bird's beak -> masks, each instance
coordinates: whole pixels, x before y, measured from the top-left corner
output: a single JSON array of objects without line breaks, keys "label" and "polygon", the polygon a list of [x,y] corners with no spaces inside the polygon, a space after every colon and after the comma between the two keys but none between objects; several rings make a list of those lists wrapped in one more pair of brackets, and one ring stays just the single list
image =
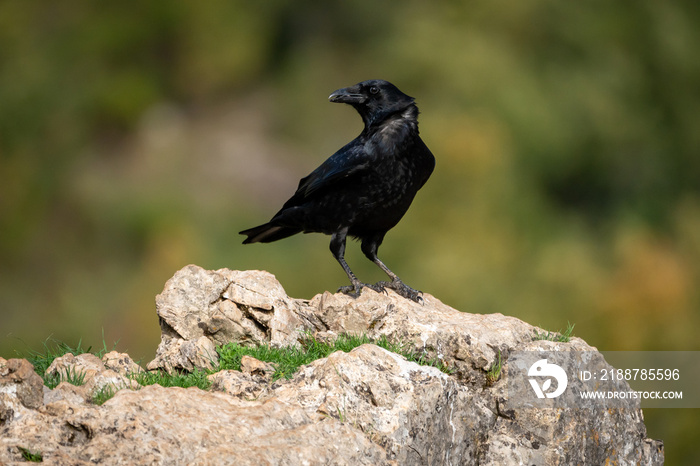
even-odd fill
[{"label": "bird's beak", "polygon": [[367,98],[366,96],[359,92],[359,88],[355,86],[336,90],[328,97],[331,102],[341,103],[356,104],[361,104],[365,102]]}]

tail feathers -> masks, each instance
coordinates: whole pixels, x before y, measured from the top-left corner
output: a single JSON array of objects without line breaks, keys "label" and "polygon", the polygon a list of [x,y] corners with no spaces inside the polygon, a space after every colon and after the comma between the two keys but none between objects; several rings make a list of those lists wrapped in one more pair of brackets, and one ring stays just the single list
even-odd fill
[{"label": "tail feathers", "polygon": [[256,242],[267,243],[279,240],[301,232],[302,230],[297,228],[274,225],[269,223],[242,231],[241,230],[240,234],[248,236],[243,242],[243,244],[256,243]]}]

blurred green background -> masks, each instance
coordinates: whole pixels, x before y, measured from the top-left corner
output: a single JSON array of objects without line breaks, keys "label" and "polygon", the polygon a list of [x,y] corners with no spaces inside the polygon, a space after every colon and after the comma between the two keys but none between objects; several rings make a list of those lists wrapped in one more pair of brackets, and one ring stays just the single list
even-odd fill
[{"label": "blurred green background", "polygon": [[[102,339],[145,363],[153,357],[160,335],[153,299],[176,270],[192,262],[206,268],[264,269],[274,273],[291,296],[308,298],[346,283],[347,278],[328,250],[329,237],[304,234],[270,245],[242,246],[238,231],[267,221],[295,189],[298,180],[361,131],[361,120],[350,107],[329,104],[330,91],[370,78],[385,78],[418,100],[422,136],[437,158],[437,169],[402,222],[388,234],[379,256],[407,282],[465,312],[509,314],[553,331],[575,322],[575,334],[602,350],[699,350],[700,292],[700,3],[689,1],[374,2],[258,1],[46,2],[0,2],[0,355],[40,348],[47,337],[101,348]],[[650,437],[665,439],[668,464],[700,464],[693,440],[698,410],[646,410]],[[351,243],[346,258],[364,282],[385,278]]]}]

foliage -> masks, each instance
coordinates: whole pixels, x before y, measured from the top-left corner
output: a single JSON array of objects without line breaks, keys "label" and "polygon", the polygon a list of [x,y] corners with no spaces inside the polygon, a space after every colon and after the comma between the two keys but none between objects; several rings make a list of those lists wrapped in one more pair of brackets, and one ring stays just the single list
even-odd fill
[{"label": "foliage", "polygon": [[568,343],[573,335],[573,330],[576,324],[567,323],[567,327],[564,331],[552,332],[547,331],[539,332],[536,330],[534,331],[533,340],[547,340],[557,342],[561,342]]},{"label": "foliage", "polygon": [[62,381],[66,381],[77,386],[83,385],[85,373],[76,373],[70,370],[66,373],[46,375],[46,371],[56,358],[63,356],[70,353],[76,356],[87,353],[92,353],[101,358],[108,350],[103,334],[102,347],[99,351],[92,352],[92,345],[85,349],[82,346],[82,339],[80,339],[75,347],[64,342],[55,340],[50,338],[43,341],[43,351],[30,349],[23,353],[19,353],[19,356],[25,358],[34,366],[35,370],[43,379],[46,386],[53,389]]},{"label": "foliage", "polygon": [[[196,368],[190,372],[177,372],[170,374],[164,371],[141,372],[130,376],[142,386],[158,384],[164,387],[199,388],[207,391],[211,386],[208,376],[219,370],[240,370],[242,356],[247,355],[262,361],[271,363],[276,368],[271,379],[276,380],[282,378],[290,379],[301,366],[318,359],[324,358],[337,351],[349,352],[353,349],[364,344],[374,344],[389,351],[397,353],[418,364],[437,368],[449,374],[453,371],[437,357],[430,358],[423,352],[408,349],[403,343],[394,342],[383,336],[376,340],[372,339],[365,335],[356,335],[342,334],[331,342],[319,341],[309,333],[301,339],[299,347],[295,346],[276,348],[269,345],[243,346],[237,343],[230,343],[216,348],[220,359],[217,370],[204,370]],[[32,351],[30,360],[35,366],[35,370],[44,380],[45,385],[53,390],[62,380],[80,387],[84,382],[84,374],[70,371],[66,374],[48,375],[44,372],[53,360],[68,353],[77,354],[88,353],[90,349],[83,351],[80,344],[75,348],[59,341],[52,345],[44,344],[44,352]],[[94,393],[92,400],[96,405],[101,405],[115,395],[116,391],[112,385],[106,385]],[[100,357],[104,350],[97,353]]]},{"label": "foliage", "polygon": [[177,373],[169,374],[163,371],[144,372],[136,375],[135,380],[143,386],[157,384],[166,387],[179,387],[183,388],[196,387],[205,390],[209,389],[211,384],[207,378],[212,372],[195,368],[192,372],[186,373]]},{"label": "foliage", "polygon": [[43,455],[39,452],[34,452],[29,449],[24,447],[19,446],[17,447],[20,451],[23,459],[29,462],[43,462]]},{"label": "foliage", "polygon": [[500,349],[498,352],[498,356],[497,360],[493,363],[492,367],[487,371],[486,377],[487,383],[492,384],[496,382],[500,378],[502,367],[502,359]]},{"label": "foliage", "polygon": [[82,372],[76,372],[73,368],[69,368],[65,373],[61,372],[62,373],[47,374],[45,371],[43,374],[44,383],[48,388],[53,389],[59,384],[64,381],[76,386],[80,386],[84,384],[85,374]]},{"label": "foliage", "polygon": [[85,353],[90,353],[92,346],[85,349],[82,348],[82,340],[79,340],[77,346],[73,347],[66,343],[48,339],[43,342],[43,351],[33,350],[29,350],[23,357],[29,361],[34,366],[35,370],[43,379],[46,386],[53,388],[58,385],[61,381],[67,381],[74,385],[83,385],[84,374],[78,373],[74,373],[70,371],[66,374],[61,374],[47,375],[46,371],[51,364],[55,359],[64,355],[70,353],[76,356]]},{"label": "foliage", "polygon": [[115,395],[117,390],[112,384],[107,384],[95,391],[92,397],[92,401],[95,405],[100,406],[110,399]]},{"label": "foliage", "polygon": [[300,347],[287,347],[277,348],[265,345],[249,347],[234,343],[227,344],[217,349],[220,359],[220,370],[229,369],[240,370],[241,359],[244,354],[262,361],[272,363],[275,368],[273,375],[273,381],[282,378],[290,379],[299,367],[318,359],[324,358],[337,351],[349,352],[353,349],[364,344],[372,343],[389,351],[397,353],[418,364],[431,366],[439,368],[443,372],[450,373],[449,368],[437,358],[427,358],[424,354],[405,349],[405,345],[391,341],[384,336],[376,340],[371,339],[366,335],[354,335],[342,334],[331,342],[320,341],[310,335],[306,335],[301,341]]}]

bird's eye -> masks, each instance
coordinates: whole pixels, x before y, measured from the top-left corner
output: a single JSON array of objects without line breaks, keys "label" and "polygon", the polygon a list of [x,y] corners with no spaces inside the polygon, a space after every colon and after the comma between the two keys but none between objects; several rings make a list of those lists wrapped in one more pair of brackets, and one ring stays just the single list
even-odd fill
[{"label": "bird's eye", "polygon": [[369,92],[372,94],[377,94],[379,91],[378,87],[374,86],[372,86],[371,88],[370,86]]}]

